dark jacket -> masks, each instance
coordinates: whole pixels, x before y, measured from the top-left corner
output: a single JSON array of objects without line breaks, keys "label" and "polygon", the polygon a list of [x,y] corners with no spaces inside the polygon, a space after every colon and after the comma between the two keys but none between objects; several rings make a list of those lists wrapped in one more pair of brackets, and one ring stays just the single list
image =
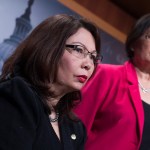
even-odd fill
[{"label": "dark jacket", "polygon": [[[0,83],[0,150],[83,150],[85,141],[86,134],[85,129],[83,125],[80,121],[78,122],[71,121],[71,120],[65,116],[60,122],[59,120],[61,142],[57,137],[50,123],[49,119],[48,114],[45,110],[40,98],[27,82],[21,77],[18,76]],[[72,134],[75,134],[76,139],[72,139]]]}]

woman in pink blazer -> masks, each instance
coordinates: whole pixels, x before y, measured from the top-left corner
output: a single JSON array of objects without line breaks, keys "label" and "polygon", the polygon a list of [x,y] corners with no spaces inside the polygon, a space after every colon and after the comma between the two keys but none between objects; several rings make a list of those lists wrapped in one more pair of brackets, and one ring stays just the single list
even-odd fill
[{"label": "woman in pink blazer", "polygon": [[83,100],[81,104],[77,107],[75,111],[84,123],[87,129],[88,137],[86,145],[86,150],[146,150],[150,149],[150,14],[148,14],[139,19],[133,27],[130,33],[127,38],[126,45],[126,49],[129,59],[124,65],[107,65],[102,64],[98,66],[96,73],[89,83],[83,88],[82,92],[83,96]]}]

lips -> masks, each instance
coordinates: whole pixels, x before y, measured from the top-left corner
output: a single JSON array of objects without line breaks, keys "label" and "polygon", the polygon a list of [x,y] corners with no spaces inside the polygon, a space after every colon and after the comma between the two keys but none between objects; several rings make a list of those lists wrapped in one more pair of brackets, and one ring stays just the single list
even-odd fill
[{"label": "lips", "polygon": [[87,76],[85,75],[80,75],[78,76],[77,77],[79,82],[83,83],[87,80]]}]

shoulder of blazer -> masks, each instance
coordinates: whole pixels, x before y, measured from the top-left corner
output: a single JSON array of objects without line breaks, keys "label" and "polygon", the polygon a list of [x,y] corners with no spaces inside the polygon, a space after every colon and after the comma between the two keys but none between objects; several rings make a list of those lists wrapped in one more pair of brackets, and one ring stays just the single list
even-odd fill
[{"label": "shoulder of blazer", "polygon": [[110,75],[110,73],[116,75],[118,75],[116,73],[122,74],[121,73],[123,72],[121,71],[125,69],[125,66],[123,65],[119,65],[105,64],[100,64],[97,69],[96,72],[96,77],[97,75],[100,76],[104,74],[108,75],[106,74]]},{"label": "shoulder of blazer", "polygon": [[113,85],[112,84],[112,83],[117,82],[123,79],[126,75],[126,70],[124,65],[118,65],[104,64],[100,64],[97,69],[95,73],[92,78],[88,81],[86,85],[84,86],[82,91],[85,91],[87,89],[94,89],[94,91],[96,91],[102,87],[102,89],[104,88],[108,88]]},{"label": "shoulder of blazer", "polygon": [[0,117],[1,121],[0,128],[0,149],[13,149],[17,150],[24,149],[32,149],[33,143],[34,140],[37,134],[39,125],[40,125],[41,119],[41,106],[39,102],[38,98],[28,83],[21,77],[15,77],[4,81],[0,83]]},{"label": "shoulder of blazer", "polygon": [[25,111],[25,113],[29,114],[34,118],[36,122],[39,120],[37,120],[39,113],[39,108],[41,107],[38,99],[37,96],[31,87],[31,86],[27,81],[26,83],[25,79],[19,76],[17,76],[12,78],[11,78],[4,81],[0,83],[0,94],[3,93],[2,96],[3,100],[4,98],[9,103],[13,104],[13,107],[20,110]]}]

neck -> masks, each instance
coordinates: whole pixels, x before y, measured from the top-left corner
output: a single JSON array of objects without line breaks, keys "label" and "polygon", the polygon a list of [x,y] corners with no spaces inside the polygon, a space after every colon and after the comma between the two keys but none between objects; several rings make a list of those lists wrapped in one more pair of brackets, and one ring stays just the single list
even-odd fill
[{"label": "neck", "polygon": [[52,94],[50,98],[49,98],[47,102],[48,102],[48,104],[52,111],[53,109],[54,111],[53,107],[55,107],[61,98],[66,94],[73,91],[70,87],[69,89],[67,85],[66,87],[64,84],[57,83],[53,83],[55,84],[51,84],[50,89],[50,90]]},{"label": "neck", "polygon": [[140,68],[135,67],[138,79],[139,88],[140,88],[143,93],[148,93],[149,95],[150,91],[150,73],[144,72],[139,69]]},{"label": "neck", "polygon": [[48,104],[49,104],[51,108],[52,105],[52,107],[56,106],[59,101],[64,95],[66,93],[62,93],[64,92],[62,91],[58,88],[54,86],[51,86],[50,90],[52,94],[51,95],[51,96],[48,100]]},{"label": "neck", "polygon": [[142,91],[144,93],[150,93],[150,88],[146,88],[139,82],[141,81],[138,81],[139,87]]},{"label": "neck", "polygon": [[58,98],[50,98],[48,101],[48,103],[50,107],[55,107],[59,101],[61,99],[57,97]]},{"label": "neck", "polygon": [[141,61],[140,59],[136,58],[135,58],[132,60],[135,67],[137,71],[145,76],[146,75],[150,75],[150,62]]},{"label": "neck", "polygon": [[149,72],[145,72],[139,68],[137,67],[135,67],[138,79],[139,80],[145,82],[149,81],[150,83],[150,73]]}]

